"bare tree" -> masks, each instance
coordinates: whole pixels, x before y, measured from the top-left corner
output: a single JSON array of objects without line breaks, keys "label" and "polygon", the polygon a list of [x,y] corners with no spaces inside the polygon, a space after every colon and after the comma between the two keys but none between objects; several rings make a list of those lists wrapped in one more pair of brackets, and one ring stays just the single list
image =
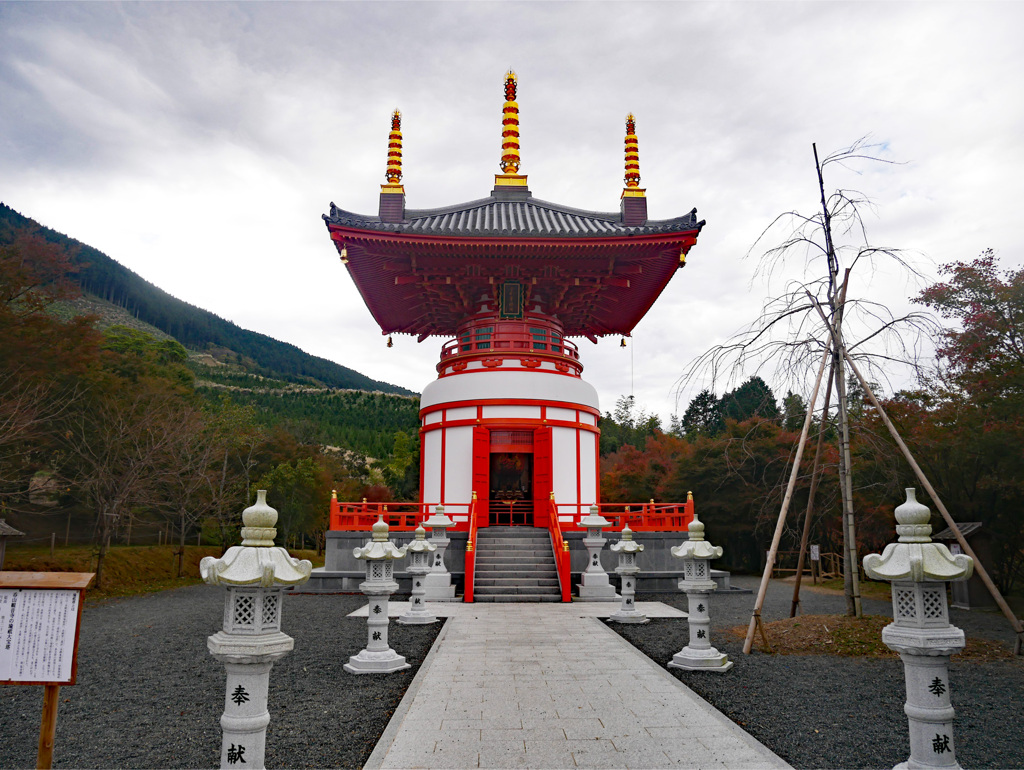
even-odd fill
[{"label": "bare tree", "polygon": [[[872,154],[877,148],[862,138],[850,146],[819,160],[817,149],[813,147],[821,210],[810,215],[791,210],[779,215],[765,228],[746,256],[760,255],[754,279],[763,278],[770,286],[777,277],[784,276],[782,292],[770,291],[756,319],[725,343],[708,350],[688,366],[677,384],[678,391],[692,383],[737,378],[744,373],[774,368],[775,378],[805,390],[817,362],[827,348],[832,347],[832,369],[837,398],[840,445],[839,470],[843,513],[844,557],[848,614],[860,615],[856,545],[844,361],[831,336],[874,377],[889,383],[894,362],[915,371],[936,322],[929,314],[914,312],[896,316],[886,304],[847,293],[852,273],[877,270],[887,263],[896,267],[910,283],[924,278],[902,250],[870,243],[861,212],[871,207],[870,200],[855,190],[837,189],[827,195],[823,172],[832,165],[847,167],[862,161],[891,163]],[[777,245],[764,248],[764,242],[777,238]],[[823,319],[815,309],[819,306],[827,311]]]},{"label": "bare tree", "polygon": [[175,409],[174,419],[168,427],[168,439],[160,472],[160,488],[162,492],[162,503],[177,520],[179,541],[177,552],[177,578],[183,576],[186,534],[191,526],[197,525],[212,508],[210,476],[215,462],[222,454],[227,439],[216,423],[200,408],[191,404],[181,404]]},{"label": "bare tree", "polygon": [[80,396],[80,390],[73,385],[62,385],[25,375],[19,371],[0,372],[0,498],[7,498],[20,493],[25,488],[25,474],[32,471],[31,463],[26,467],[26,447],[37,446],[51,435],[54,423],[61,418]]},{"label": "bare tree", "polygon": [[173,435],[173,407],[179,396],[168,393],[157,393],[144,389],[129,393],[111,392],[93,393],[85,408],[81,408],[67,421],[61,442],[67,454],[67,463],[64,472],[74,487],[92,506],[96,517],[95,530],[97,545],[96,588],[103,587],[103,565],[113,531],[129,517],[134,506],[155,505],[158,501],[159,485],[156,470],[162,466]]}]

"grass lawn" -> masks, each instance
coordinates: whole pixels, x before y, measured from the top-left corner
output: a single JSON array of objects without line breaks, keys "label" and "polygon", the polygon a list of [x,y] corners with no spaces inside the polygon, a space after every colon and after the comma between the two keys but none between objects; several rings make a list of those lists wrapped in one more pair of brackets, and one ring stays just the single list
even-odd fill
[{"label": "grass lawn", "polygon": [[[93,587],[86,592],[86,603],[119,597],[143,594],[200,583],[199,562],[205,556],[220,556],[222,550],[217,546],[185,546],[183,577],[177,578],[177,545],[145,546],[119,546],[111,545],[104,562],[104,586],[101,591]],[[19,547],[9,542],[3,567],[5,571],[60,572],[95,572],[97,551],[95,547],[87,545],[74,545],[56,548],[52,557],[49,546],[33,546]],[[323,556],[317,557],[315,550],[295,550],[290,552],[293,557],[310,560],[316,566],[323,566]]]}]

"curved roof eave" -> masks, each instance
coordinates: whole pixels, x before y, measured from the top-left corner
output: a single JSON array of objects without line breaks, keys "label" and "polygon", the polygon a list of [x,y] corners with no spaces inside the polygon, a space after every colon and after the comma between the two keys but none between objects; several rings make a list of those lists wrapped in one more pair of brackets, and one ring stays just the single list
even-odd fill
[{"label": "curved roof eave", "polygon": [[329,215],[322,215],[326,224],[385,233],[466,237],[533,238],[593,238],[664,234],[678,232],[700,231],[706,222],[696,220],[696,207],[683,216],[662,220],[649,220],[642,226],[626,226],[621,224],[621,215],[617,212],[600,212],[583,210],[532,198],[521,200],[500,200],[492,196],[460,204],[431,209],[406,209],[403,221],[395,223],[383,222],[379,216],[362,215],[339,208],[332,202]]}]

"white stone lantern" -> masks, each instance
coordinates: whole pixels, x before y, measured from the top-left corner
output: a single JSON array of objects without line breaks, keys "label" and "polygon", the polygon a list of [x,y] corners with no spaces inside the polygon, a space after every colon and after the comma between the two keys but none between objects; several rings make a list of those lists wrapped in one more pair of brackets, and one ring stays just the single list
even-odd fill
[{"label": "white stone lantern", "polygon": [[644,550],[644,546],[632,540],[632,531],[626,524],[621,533],[621,540],[610,545],[610,549],[618,555],[618,566],[615,572],[621,576],[621,598],[622,602],[619,610],[611,615],[609,619],[623,623],[641,624],[649,622],[644,614],[637,611],[635,605],[635,589],[636,575],[640,570],[636,563],[636,555]]},{"label": "white stone lantern", "polygon": [[284,587],[302,584],[308,580],[312,567],[310,561],[293,559],[283,547],[274,547],[278,512],[266,504],[266,490],[258,490],[256,503],[243,511],[242,544],[229,549],[220,559],[205,556],[200,563],[200,573],[206,583],[227,588],[222,630],[208,638],[208,649],[214,657],[225,664],[227,675],[225,707],[221,720],[223,735],[220,767],[225,768],[243,766],[258,769],[264,768],[266,730],[270,717],[267,707],[270,670],[274,662],[293,649],[294,641],[280,630]]},{"label": "white stone lantern", "polygon": [[400,587],[394,579],[394,561],[405,556],[407,547],[397,548],[388,538],[389,528],[381,515],[372,528],[372,539],[364,545],[353,550],[355,558],[366,561],[366,580],[360,584],[361,591],[369,597],[368,610],[368,646],[358,654],[350,657],[349,662],[342,667],[351,674],[388,673],[411,667],[404,658],[388,646],[388,597]]},{"label": "white stone lantern", "polygon": [[689,643],[667,663],[669,667],[688,670],[724,673],[733,667],[734,663],[710,644],[710,632],[709,596],[716,588],[716,584],[711,577],[710,560],[721,558],[724,548],[711,545],[704,537],[704,525],[696,515],[688,526],[688,539],[679,546],[670,549],[673,556],[683,560],[683,577],[677,586],[688,595],[688,607]]},{"label": "white stone lantern", "polygon": [[944,544],[931,542],[930,510],[916,500],[915,488],[907,488],[907,501],[896,508],[898,542],[887,545],[882,554],[869,554],[862,560],[865,572],[871,579],[892,582],[893,622],[882,630],[882,640],[890,648],[900,653],[905,669],[907,699],[904,709],[909,721],[910,758],[897,768],[958,768],[953,741],[954,710],[951,705],[948,666],[950,656],[965,646],[963,631],[949,624],[945,582],[969,579],[973,571],[973,560],[965,555],[952,555]]},{"label": "white stone lantern", "polygon": [[442,602],[455,602],[455,587],[451,582],[451,575],[445,566],[444,557],[451,540],[446,536],[447,528],[454,526],[455,522],[445,514],[443,505],[437,505],[433,515],[423,522],[424,526],[431,529],[431,535],[430,542],[436,546],[430,572],[424,577],[425,601]]},{"label": "white stone lantern", "polygon": [[615,601],[619,598],[609,580],[609,576],[601,564],[600,555],[606,540],[601,533],[603,528],[610,526],[611,522],[599,515],[599,509],[596,504],[591,506],[588,515],[579,520],[579,524],[587,529],[587,534],[583,541],[588,553],[588,564],[581,576],[581,583],[577,585],[579,600],[584,601]]},{"label": "white stone lantern", "polygon": [[425,606],[425,597],[424,577],[431,571],[433,559],[432,555],[438,547],[425,539],[426,532],[421,523],[415,531],[413,541],[406,547],[409,559],[406,569],[412,576],[412,587],[409,610],[396,620],[402,624],[425,624],[434,623],[437,619]]}]

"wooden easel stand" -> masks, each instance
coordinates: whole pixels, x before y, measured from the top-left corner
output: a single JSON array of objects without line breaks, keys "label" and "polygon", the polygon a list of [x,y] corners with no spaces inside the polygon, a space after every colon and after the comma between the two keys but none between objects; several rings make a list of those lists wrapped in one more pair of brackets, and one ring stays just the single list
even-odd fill
[{"label": "wooden easel stand", "polygon": [[44,686],[43,705],[40,732],[37,755],[37,770],[48,770],[52,767],[59,698],[60,684],[47,684]]}]

